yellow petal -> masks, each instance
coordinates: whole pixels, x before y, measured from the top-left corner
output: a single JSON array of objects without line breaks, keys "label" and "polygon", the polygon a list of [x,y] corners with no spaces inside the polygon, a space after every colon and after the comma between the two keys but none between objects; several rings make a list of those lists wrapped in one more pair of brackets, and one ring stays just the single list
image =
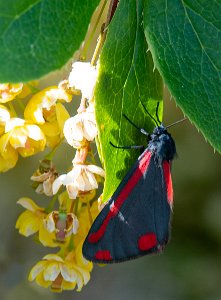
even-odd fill
[{"label": "yellow petal", "polygon": [[77,247],[76,250],[76,258],[77,266],[81,267],[85,269],[90,272],[91,272],[93,267],[93,263],[89,261],[84,258],[82,252],[82,248],[83,242],[80,242]]},{"label": "yellow petal", "polygon": [[48,122],[42,125],[40,125],[41,128],[44,133],[47,137],[53,137],[57,136],[60,132],[60,131],[57,121],[53,121],[55,122],[49,122],[51,123]]},{"label": "yellow petal", "polygon": [[54,149],[52,148],[54,148],[60,143],[61,139],[60,135],[56,135],[58,136],[54,136],[52,137],[46,136],[47,142],[46,141],[47,147]]},{"label": "yellow petal", "polygon": [[64,262],[64,260],[59,256],[55,254],[49,254],[43,257],[44,260],[49,260],[47,261],[53,260],[59,262]]},{"label": "yellow petal", "polygon": [[76,279],[77,287],[77,291],[81,291],[82,288],[84,284],[83,278],[81,273],[79,272],[78,271],[78,275]]},{"label": "yellow petal", "polygon": [[35,212],[39,210],[40,211],[44,211],[44,208],[39,207],[31,198],[25,197],[20,198],[17,202],[17,203],[21,205],[25,208],[30,211]]},{"label": "yellow petal", "polygon": [[53,212],[49,214],[48,214],[46,218],[45,217],[45,221],[44,223],[45,227],[49,233],[53,233],[51,232],[55,231],[55,223],[53,217]]},{"label": "yellow petal", "polygon": [[[66,262],[66,264],[61,266],[61,273],[66,282],[76,282],[77,286],[77,291],[80,291],[82,288],[84,284],[84,280],[82,274],[75,268],[75,264],[74,267],[69,263]],[[73,265],[73,262],[72,263]]]},{"label": "yellow petal", "polygon": [[31,270],[29,274],[28,280],[31,281],[35,280],[35,279],[39,274],[40,273],[43,271],[47,263],[48,262],[42,261],[41,261],[37,263]]},{"label": "yellow petal", "polygon": [[90,272],[86,270],[75,265],[75,269],[78,270],[81,275],[82,275],[84,284],[85,285],[89,282],[90,278]]},{"label": "yellow petal", "polygon": [[54,148],[61,140],[61,132],[57,121],[55,121],[50,123],[48,122],[44,123],[46,124],[40,125],[40,126],[41,129],[44,133],[46,137],[47,142],[47,146],[51,148]]},{"label": "yellow petal", "polygon": [[37,141],[44,140],[44,138],[45,138],[43,133],[39,126],[35,125],[26,125],[26,127],[28,135],[29,138],[34,140]]},{"label": "yellow petal", "polygon": [[36,141],[30,138],[28,138],[27,142],[26,140],[26,144],[24,148],[18,148],[18,151],[21,156],[26,157],[34,155],[39,152],[44,150],[46,144],[46,140],[45,136],[42,140]]},{"label": "yellow petal", "polygon": [[61,88],[55,87],[54,89],[50,89],[50,90],[46,92],[48,99],[50,99],[50,101],[54,103],[58,100],[60,100],[66,102],[70,102],[72,99],[72,95],[68,93],[63,89]]},{"label": "yellow petal", "polygon": [[63,291],[64,290],[74,290],[76,286],[76,282],[68,282],[64,280],[63,279],[61,287]]},{"label": "yellow petal", "polygon": [[5,131],[6,133],[11,131],[18,127],[19,128],[24,126],[25,122],[25,120],[20,118],[11,118],[11,119],[7,121],[5,127]]},{"label": "yellow petal", "polygon": [[51,281],[45,281],[43,274],[43,272],[41,272],[36,278],[36,283],[40,286],[45,287],[43,288],[47,288],[51,285]]},{"label": "yellow petal", "polygon": [[39,230],[42,220],[36,215],[31,212],[26,210],[26,211],[21,214],[18,219],[16,223],[16,227],[19,231],[19,233],[27,237],[35,233]]},{"label": "yellow petal", "polygon": [[71,264],[69,264],[65,263],[67,264],[62,264],[61,267],[61,272],[62,276],[65,280],[66,281],[71,282],[75,282],[77,279],[78,274],[73,268],[72,266],[71,268]]},{"label": "yellow petal", "polygon": [[9,143],[10,134],[4,134],[0,139],[0,172],[5,172],[15,166],[18,160],[18,154],[17,152]]},{"label": "yellow petal", "polygon": [[56,279],[60,272],[60,266],[58,262],[48,262],[48,264],[46,268],[45,268],[43,272],[45,282],[46,281],[54,281]]},{"label": "yellow petal", "polygon": [[45,123],[42,110],[44,105],[43,104],[44,99],[47,99],[47,92],[54,88],[56,89],[58,87],[54,86],[52,86],[45,89],[44,89],[37,93],[31,98],[26,106],[24,113],[24,118],[32,123],[41,124]]},{"label": "yellow petal", "polygon": [[68,112],[64,106],[60,103],[57,103],[56,106],[56,113],[58,125],[60,129],[63,135],[64,122],[65,124],[66,120],[70,118],[70,116]]},{"label": "yellow petal", "polygon": [[0,124],[4,124],[3,125],[7,122],[5,121],[9,121],[10,119],[10,114],[9,110],[5,107],[6,106],[0,105]]},{"label": "yellow petal", "polygon": [[59,246],[58,242],[56,242],[55,232],[51,233],[46,229],[43,223],[42,221],[42,223],[39,230],[39,241],[44,245],[42,246],[53,247],[57,247]]}]

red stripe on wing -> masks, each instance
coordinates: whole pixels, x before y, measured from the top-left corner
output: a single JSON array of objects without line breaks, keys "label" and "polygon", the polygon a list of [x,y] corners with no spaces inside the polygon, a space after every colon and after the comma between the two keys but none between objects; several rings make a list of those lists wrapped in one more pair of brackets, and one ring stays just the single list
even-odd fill
[{"label": "red stripe on wing", "polygon": [[173,202],[173,190],[171,174],[170,169],[170,163],[166,161],[164,161],[163,164],[164,178],[165,178],[167,193],[167,197],[169,205],[172,206]]},{"label": "red stripe on wing", "polygon": [[110,210],[107,215],[99,229],[95,232],[90,234],[87,240],[91,243],[97,243],[103,236],[105,232],[109,222],[119,211],[121,207],[127,198],[128,196],[136,185],[147,169],[149,165],[151,156],[151,153],[148,151],[146,151],[141,159],[137,168],[134,172],[117,198],[111,205]]}]

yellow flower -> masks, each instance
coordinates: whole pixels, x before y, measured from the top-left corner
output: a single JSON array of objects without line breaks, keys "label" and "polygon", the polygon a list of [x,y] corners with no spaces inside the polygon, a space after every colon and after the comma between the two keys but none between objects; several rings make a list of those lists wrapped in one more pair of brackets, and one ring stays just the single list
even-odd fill
[{"label": "yellow flower", "polygon": [[0,84],[0,103],[5,103],[12,100],[19,94],[22,92],[23,84],[21,83],[16,84],[8,83],[3,83],[5,84]]},{"label": "yellow flower", "polygon": [[44,133],[47,139],[47,146],[52,147],[52,148],[58,144],[63,136],[63,129],[65,121],[70,117],[69,114],[65,108],[61,103],[57,103],[57,101],[61,101],[70,102],[73,96],[69,94],[64,90],[55,86],[52,86],[45,89],[34,95],[30,100],[27,105],[25,109],[24,114],[25,119],[33,123],[38,124]]},{"label": "yellow flower", "polygon": [[56,241],[61,242],[65,242],[65,239],[72,234],[76,234],[79,226],[79,223],[77,217],[72,213],[67,213],[64,211],[52,211],[45,219],[45,226],[46,228],[50,233],[55,232],[56,237]]},{"label": "yellow flower", "polygon": [[80,291],[84,285],[86,285],[90,279],[90,273],[92,269],[93,264],[84,259],[82,253],[82,244],[79,244],[76,249],[68,253],[68,254],[64,259],[57,254],[51,254],[47,255],[39,262],[34,266],[30,272],[29,276],[29,280],[32,281],[36,280],[37,284],[46,288],[51,287],[52,291],[56,292],[60,292],[63,290],[73,290],[77,285],[77,291]]},{"label": "yellow flower", "polygon": [[25,197],[18,199],[17,203],[23,206],[26,210],[19,217],[16,223],[16,229],[18,229],[20,234],[25,236],[27,237],[36,233],[39,232],[39,240],[44,246],[53,247],[57,247],[60,245],[56,240],[56,238],[55,233],[50,233],[45,227],[44,221],[47,216],[45,209],[36,205],[32,199]]},{"label": "yellow flower", "polygon": [[27,237],[39,231],[43,223],[43,220],[46,215],[44,208],[42,208],[35,204],[33,200],[29,198],[23,197],[18,200],[17,203],[21,205],[25,208],[26,208],[26,211],[21,214],[18,219],[15,226],[19,231],[19,233]]},{"label": "yellow flower", "polygon": [[65,121],[70,117],[69,113],[61,103],[57,103],[51,111],[51,117],[46,120],[44,124],[40,125],[39,125],[46,137],[47,141],[47,146],[52,148],[56,146],[61,140],[63,137],[63,129]]},{"label": "yellow flower", "polygon": [[40,128],[36,125],[28,124],[23,119],[17,118],[11,118],[10,120],[6,122],[5,129],[6,135],[8,132],[9,143],[10,141],[11,146],[19,152],[19,154],[25,157],[33,155],[39,152],[44,150],[46,142],[45,136],[44,135]]},{"label": "yellow flower", "polygon": [[50,121],[51,119],[55,119],[54,116],[55,105],[58,100],[69,102],[72,100],[72,95],[68,94],[66,91],[55,86],[53,86],[42,90],[34,95],[30,100],[27,105],[25,109],[24,114],[25,119],[37,124],[43,124],[47,121]]},{"label": "yellow flower", "polygon": [[10,145],[9,140],[10,136],[9,134],[5,134],[0,137],[0,172],[5,172],[14,167],[16,164],[18,160],[18,154],[16,150]]}]

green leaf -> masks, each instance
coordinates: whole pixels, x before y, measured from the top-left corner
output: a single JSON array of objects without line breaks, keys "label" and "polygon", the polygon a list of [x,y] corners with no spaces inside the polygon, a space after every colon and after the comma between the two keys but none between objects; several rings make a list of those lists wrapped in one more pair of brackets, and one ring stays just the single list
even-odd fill
[{"label": "green leaf", "polygon": [[14,0],[4,1],[0,0],[0,57],[1,61],[0,66],[0,82],[23,82],[37,79],[50,72],[60,68],[71,58],[73,54],[79,47],[86,33],[91,16],[99,1],[81,0]]},{"label": "green leaf", "polygon": [[[148,49],[143,30],[143,22],[142,18],[143,6],[143,1],[125,0],[121,0],[115,13],[113,20],[108,28],[108,32],[105,44],[100,59],[100,64],[98,82],[95,92],[96,113],[96,117],[99,129],[99,146],[100,156],[106,172],[106,177],[103,198],[104,202],[113,194],[126,172],[138,157],[141,151],[137,150],[123,150],[114,148],[110,145],[110,141],[114,144],[119,146],[132,145],[147,145],[146,138],[123,117],[123,113],[137,125],[146,129],[150,133],[155,125],[144,110],[141,104],[142,101],[150,114],[155,116],[157,102],[162,100],[162,83],[159,74],[154,68],[151,55]],[[162,105],[160,105],[159,118],[162,119]]]},{"label": "green leaf", "polygon": [[171,93],[182,110],[210,142],[214,148],[221,152],[221,72],[221,1],[211,0],[212,1],[200,0],[146,0],[144,11],[144,25],[146,37],[155,63]]}]

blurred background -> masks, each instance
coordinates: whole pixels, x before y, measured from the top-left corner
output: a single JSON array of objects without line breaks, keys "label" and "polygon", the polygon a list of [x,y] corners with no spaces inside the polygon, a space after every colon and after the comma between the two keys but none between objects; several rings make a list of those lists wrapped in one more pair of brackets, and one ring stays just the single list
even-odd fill
[{"label": "blurred background", "polygon": [[[165,300],[221,300],[221,158],[205,140],[203,136],[187,120],[185,122],[169,129],[176,142],[178,158],[174,160],[172,173],[174,190],[174,205],[172,225],[172,237],[163,254],[143,257],[132,261],[103,267],[95,266],[90,280],[80,293],[75,291],[54,294],[38,286],[34,283],[29,283],[27,278],[31,267],[46,254],[57,250],[45,248],[34,242],[32,238],[26,238],[18,234],[14,227],[19,214],[24,210],[15,202],[22,196],[30,197],[43,207],[45,199],[35,194],[31,187],[30,177],[38,166],[38,161],[42,156],[24,159],[20,158],[16,168],[4,174],[0,174],[0,188],[1,192],[0,211],[0,300],[59,300],[86,300],[91,299],[102,300],[123,299],[132,300],[136,299]],[[182,118],[182,113],[176,106],[174,101],[170,99],[170,95],[165,90],[164,115],[164,123],[169,124]],[[69,167],[73,156],[73,152],[70,146],[63,146],[56,155],[56,166],[59,171],[64,171]],[[44,81],[44,85],[55,84],[70,70],[70,63],[59,75],[53,74]]]},{"label": "blurred background", "polygon": [[[169,300],[183,299],[196,300],[221,300],[221,294],[221,175],[221,158],[190,123],[186,121],[169,129],[177,144],[178,158],[174,160],[172,175],[175,195],[172,228],[172,237],[164,253],[160,255],[148,256],[125,263],[101,267],[95,265],[90,282],[80,293],[75,291],[55,294],[38,286],[34,283],[28,283],[27,276],[32,266],[44,255],[55,250],[42,247],[34,242],[32,238],[26,238],[18,234],[14,227],[18,215],[24,210],[15,203],[21,196],[28,196],[38,201],[38,197],[33,191],[29,180],[30,176],[37,167],[39,161],[35,158],[20,159],[16,168],[4,174],[0,174],[0,188],[1,192],[0,211],[0,234],[1,238],[0,249],[0,300],[24,300],[29,299],[54,300],[59,299],[63,300],[76,299],[82,300],[93,299],[125,299],[130,300],[134,299]],[[164,123],[169,124],[182,118],[182,114],[166,91],[166,100],[164,106]],[[56,162],[58,169],[63,170],[68,167],[73,156],[71,147],[65,145],[64,149],[59,149]],[[44,197],[37,203],[44,205]]]}]

